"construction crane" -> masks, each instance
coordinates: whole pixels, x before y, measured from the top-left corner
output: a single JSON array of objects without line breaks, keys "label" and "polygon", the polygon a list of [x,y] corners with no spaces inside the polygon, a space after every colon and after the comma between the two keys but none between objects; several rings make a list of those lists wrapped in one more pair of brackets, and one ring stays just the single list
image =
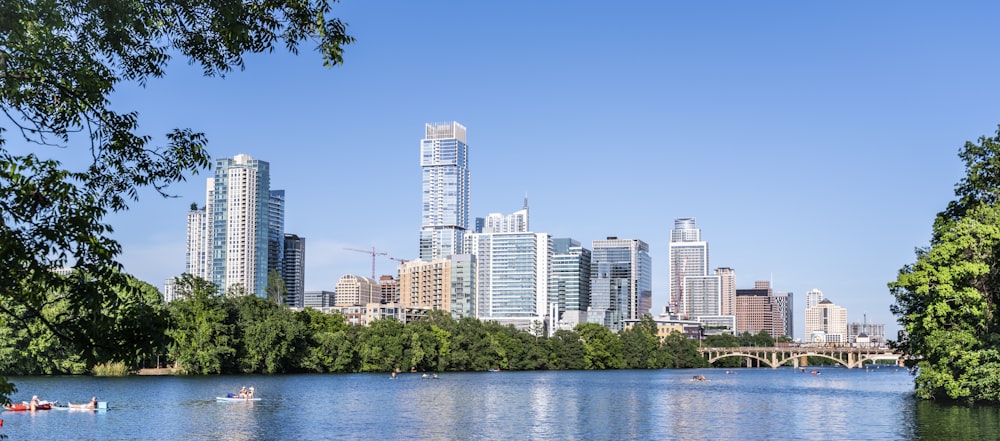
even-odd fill
[{"label": "construction crane", "polygon": [[346,250],[354,251],[369,254],[371,255],[372,262],[371,267],[371,277],[374,281],[375,277],[375,260],[376,256],[381,255],[389,255],[385,252],[379,252],[373,246],[371,250],[366,250],[350,248],[343,248]]},{"label": "construction crane", "polygon": [[392,260],[400,262],[400,264],[404,264],[407,262],[411,261],[411,259],[403,259],[390,256],[389,259]]}]

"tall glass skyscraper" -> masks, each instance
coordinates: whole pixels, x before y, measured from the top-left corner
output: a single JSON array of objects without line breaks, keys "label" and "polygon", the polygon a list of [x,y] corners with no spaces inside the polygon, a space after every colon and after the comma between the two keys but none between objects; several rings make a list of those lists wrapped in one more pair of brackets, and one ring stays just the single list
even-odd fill
[{"label": "tall glass skyscraper", "polygon": [[624,320],[637,320],[650,313],[652,294],[652,284],[651,279],[652,267],[648,244],[638,239],[620,239],[608,236],[607,240],[593,240],[591,272],[591,303],[587,321],[602,324],[615,332],[624,329]]},{"label": "tall glass skyscraper", "polygon": [[420,259],[426,261],[461,253],[464,236],[469,226],[469,173],[467,159],[466,128],[457,122],[429,124],[425,124],[425,137],[421,142],[422,194],[422,221],[420,239]]},{"label": "tall glass skyscraper", "polygon": [[284,256],[284,224],[285,194],[285,190],[271,190],[269,195],[268,206],[268,252],[267,263],[268,273],[272,270],[278,271],[279,276],[283,274],[282,260]]},{"label": "tall glass skyscraper", "polygon": [[284,281],[287,292],[284,300],[286,305],[296,307],[304,307],[304,276],[305,254],[305,238],[294,234],[285,234],[283,240],[283,250],[282,269],[281,273]]},{"label": "tall glass skyscraper", "polygon": [[268,162],[253,159],[250,155],[239,154],[232,158],[216,159],[213,177],[207,179],[206,207],[202,210],[192,210],[188,216],[188,255],[187,270],[214,283],[224,293],[234,286],[240,286],[248,293],[264,297],[267,280],[269,231],[272,225],[270,221],[272,208]]}]

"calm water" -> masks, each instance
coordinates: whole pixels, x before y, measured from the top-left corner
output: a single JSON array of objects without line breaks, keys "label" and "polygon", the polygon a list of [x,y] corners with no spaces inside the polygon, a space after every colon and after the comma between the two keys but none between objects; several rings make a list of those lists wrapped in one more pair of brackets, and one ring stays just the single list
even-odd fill
[{"label": "calm water", "polygon": [[[131,440],[287,440],[344,439],[492,440],[749,439],[928,439],[993,439],[1000,435],[1000,409],[993,407],[957,407],[918,402],[911,397],[912,378],[903,371],[827,368],[819,375],[766,368],[737,370],[735,375],[720,369],[695,370],[444,373],[437,380],[420,378],[419,374],[403,374],[393,381],[387,374],[115,378],[53,377],[13,378],[19,389],[13,400],[26,400],[36,393],[41,399],[82,402],[95,395],[112,408],[102,413],[51,411],[0,413],[5,425],[0,430],[8,439]],[[245,386],[254,386],[262,401],[255,403],[217,403],[213,398]],[[710,382],[691,381],[696,374],[706,375]]]}]

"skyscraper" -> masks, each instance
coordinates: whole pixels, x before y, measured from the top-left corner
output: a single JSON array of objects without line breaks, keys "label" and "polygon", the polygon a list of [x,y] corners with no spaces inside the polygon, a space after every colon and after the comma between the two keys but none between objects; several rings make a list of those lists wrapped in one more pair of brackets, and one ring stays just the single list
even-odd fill
[{"label": "skyscraper", "polygon": [[305,255],[305,238],[294,234],[285,234],[283,242],[282,276],[285,286],[287,292],[284,301],[286,305],[294,307],[304,307],[304,277]]},{"label": "skyscraper", "polygon": [[652,266],[648,245],[639,239],[619,239],[615,237],[609,237],[605,240],[593,240],[591,272],[591,301],[587,321],[601,324],[615,331],[624,330],[624,320],[639,320],[651,310],[652,282],[651,276]]},{"label": "skyscraper", "polygon": [[696,227],[694,218],[675,218],[674,228],[671,232],[668,252],[669,260],[670,294],[670,308],[672,313],[676,314],[682,319],[693,319],[690,308],[686,305],[690,300],[685,292],[684,278],[689,277],[703,277],[708,275],[708,244],[701,240],[701,231]]},{"label": "skyscraper", "polygon": [[[215,283],[224,294],[236,285],[248,292],[265,298],[268,264],[268,247],[271,211],[270,196],[269,163],[253,159],[250,155],[241,154],[231,158],[216,159],[213,177],[207,179],[206,207],[202,210],[192,210],[188,215],[188,253],[187,271]],[[204,254],[204,265],[199,259]]]},{"label": "skyscraper", "polygon": [[282,264],[282,260],[284,256],[283,248],[284,244],[284,224],[285,194],[285,190],[272,190],[269,192],[268,207],[268,245],[267,268],[269,273],[272,270],[277,271],[281,276],[283,269]]},{"label": "skyscraper", "polygon": [[792,338],[792,317],[791,313],[792,305],[792,292],[773,292],[769,281],[763,280],[757,280],[753,289],[737,289],[736,296],[736,317],[738,333],[748,332],[755,334],[762,330],[766,331],[773,337],[787,336]]},{"label": "skyscraper", "polygon": [[586,322],[586,312],[590,305],[591,289],[591,267],[592,255],[591,250],[581,246],[579,241],[569,238],[557,238],[553,241],[553,250],[549,288],[549,302],[556,305],[556,319],[571,328],[577,324]]},{"label": "skyscraper", "polygon": [[466,252],[475,256],[476,316],[481,319],[514,325],[522,329],[529,329],[535,325],[544,323],[548,317],[549,300],[548,293],[552,247],[550,236],[546,233],[523,232],[519,233],[473,233],[469,235],[465,244]]},{"label": "skyscraper", "polygon": [[467,159],[466,128],[457,122],[429,124],[425,124],[425,137],[421,142],[422,194],[422,219],[420,239],[420,259],[426,261],[461,253],[463,239],[469,225],[469,173]]},{"label": "skyscraper", "polygon": [[845,344],[848,340],[847,314],[845,308],[835,305],[828,299],[824,299],[814,306],[805,309],[805,333],[807,341],[811,343],[828,343]]},{"label": "skyscraper", "polygon": [[210,241],[208,237],[207,218],[207,213],[204,207],[198,208],[197,204],[192,204],[191,209],[188,213],[187,218],[187,224],[186,263],[185,272],[195,276],[206,280],[210,280],[210,257],[209,247]]}]

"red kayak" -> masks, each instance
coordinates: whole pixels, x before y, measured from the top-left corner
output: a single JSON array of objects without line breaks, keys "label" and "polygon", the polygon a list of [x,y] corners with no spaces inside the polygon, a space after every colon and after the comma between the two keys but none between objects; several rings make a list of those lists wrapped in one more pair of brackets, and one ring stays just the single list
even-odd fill
[{"label": "red kayak", "polygon": [[[29,410],[29,405],[26,403],[17,404],[5,405],[4,408],[10,411],[25,411]],[[36,406],[36,410],[50,410],[52,406],[51,403],[46,402]]]}]

